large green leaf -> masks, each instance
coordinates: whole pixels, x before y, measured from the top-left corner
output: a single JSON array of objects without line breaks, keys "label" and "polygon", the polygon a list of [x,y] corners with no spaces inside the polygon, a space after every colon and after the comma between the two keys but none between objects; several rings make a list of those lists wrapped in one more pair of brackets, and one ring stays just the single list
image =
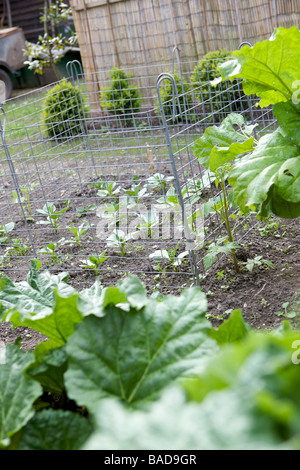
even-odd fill
[{"label": "large green leaf", "polygon": [[[155,402],[146,410],[135,410],[127,409],[114,399],[105,399],[100,402],[95,413],[96,430],[83,446],[82,450],[200,450],[242,450],[293,449],[292,442],[283,443],[274,429],[274,421],[263,413],[259,414],[254,400],[252,388],[250,393],[242,389],[226,390],[211,394],[204,403],[186,403],[184,393],[179,389],[174,387],[166,391],[159,401]],[[293,411],[290,407],[287,412]]]},{"label": "large green leaf", "polygon": [[177,388],[173,387],[163,393],[161,399],[138,411],[127,408],[115,400],[109,399],[101,400],[95,412],[95,432],[82,448],[86,450],[109,449],[151,449],[214,450],[229,449],[241,450],[252,449],[291,449],[299,446],[300,420],[300,400],[298,391],[300,384],[299,365],[292,362],[292,354],[294,343],[299,337],[299,331],[286,330],[279,335],[251,332],[242,341],[223,346],[215,356],[206,364],[206,368],[199,378],[185,380],[183,384],[190,402],[186,402],[186,396]]},{"label": "large green leaf", "polygon": [[220,126],[211,126],[206,129],[202,137],[194,142],[192,149],[196,156],[205,168],[209,169],[214,172],[221,166],[230,161],[235,159],[236,157],[252,150],[254,141],[253,137],[250,137],[255,126],[247,126],[242,115],[234,113],[231,113],[223,120]]},{"label": "large green leaf", "polygon": [[296,104],[291,101],[286,102],[278,103],[273,106],[273,112],[275,116],[278,121],[280,126],[287,135],[298,145],[300,145],[300,104]]},{"label": "large green leaf", "polygon": [[210,332],[210,336],[215,339],[218,343],[220,345],[232,342],[239,341],[243,339],[247,336],[250,329],[250,326],[246,324],[243,318],[241,310],[237,309],[232,312],[229,318],[222,323],[217,329],[212,329]]},{"label": "large green leaf", "polygon": [[68,395],[78,403],[92,409],[100,399],[111,394],[131,403],[150,398],[173,380],[190,370],[205,353],[205,349],[211,342],[208,337],[209,324],[205,317],[206,307],[206,297],[198,287],[184,291],[181,297],[168,296],[162,301],[150,299],[145,307],[138,311],[132,309],[126,312],[114,306],[107,307],[106,317],[98,318],[92,316],[85,318],[68,341],[66,348],[68,359],[68,370],[65,375],[65,382]]},{"label": "large green leaf", "polygon": [[[34,287],[27,283],[14,283],[7,278],[2,279],[5,286],[0,293],[6,308],[2,320],[11,322],[14,327],[25,326],[40,332],[48,338],[47,342],[38,346],[36,352],[36,356],[38,360],[51,349],[64,346],[68,338],[74,331],[76,325],[82,321],[84,317],[92,314],[101,317],[105,315],[105,307],[112,305],[117,305],[126,311],[132,308],[138,308],[144,306],[147,300],[145,287],[136,276],[130,276],[115,286],[110,286],[103,289],[97,280],[94,285],[78,294],[75,290],[66,284],[59,291],[68,296],[64,297],[55,290],[59,286],[47,271],[37,276]],[[47,289],[47,293],[42,289],[44,276],[50,280],[50,285]],[[40,290],[36,290],[39,284]]]},{"label": "large green leaf", "polygon": [[13,324],[14,327],[21,326],[26,326],[40,332],[48,338],[47,344],[45,346],[46,349],[58,348],[65,345],[66,342],[69,337],[74,331],[76,324],[82,321],[83,317],[77,306],[78,293],[66,298],[56,295],[56,302],[50,311],[41,312],[34,314],[21,310],[14,310],[10,311],[4,316],[4,320],[9,321]]},{"label": "large green leaf", "polygon": [[48,409],[40,412],[35,415],[21,432],[18,443],[18,450],[78,450],[88,438],[91,433],[91,426],[87,420],[78,414],[68,411]]},{"label": "large green leaf", "polygon": [[32,377],[42,385],[44,391],[57,395],[62,395],[65,390],[63,376],[67,368],[67,356],[63,348],[57,348],[49,351],[48,344],[41,352],[40,350],[41,345],[36,348],[34,352],[36,361],[27,369],[27,374]]},{"label": "large green leaf", "polygon": [[291,100],[295,90],[294,85],[296,80],[299,80],[300,74],[300,33],[297,27],[293,27],[289,29],[278,27],[269,40],[256,43],[253,47],[245,46],[240,50],[234,52],[234,59],[226,62],[220,65],[219,69],[223,78],[233,80],[237,78],[243,78],[243,86],[244,92],[248,95],[255,94],[261,98],[260,105],[262,107],[277,103]]},{"label": "large green leaf", "polygon": [[5,350],[5,356],[1,362],[0,367],[0,448],[9,444],[11,437],[29,421],[34,414],[33,402],[42,394],[42,387],[35,381],[27,376],[24,371],[34,360],[33,352],[23,352],[16,343],[15,345],[6,345]]},{"label": "large green leaf", "polygon": [[8,310],[16,309],[23,313],[46,314],[51,313],[55,302],[54,289],[56,289],[61,295],[66,296],[73,294],[76,290],[65,282],[68,278],[68,274],[63,272],[57,275],[53,275],[48,270],[41,273],[37,272],[41,263],[37,260],[32,260],[31,263],[30,271],[27,277],[27,281],[22,281],[14,284],[8,277],[3,276],[0,281],[0,320]]},{"label": "large green leaf", "polygon": [[94,284],[90,288],[84,289],[80,292],[77,302],[78,309],[85,315],[93,314],[97,316],[103,316],[103,308],[102,303],[100,300],[103,294],[103,288],[101,285],[99,280],[96,280]]},{"label": "large green leaf", "polygon": [[233,143],[228,147],[214,147],[212,150],[210,155],[209,166],[210,171],[214,172],[221,167],[227,163],[232,161],[246,153],[251,152],[254,148],[254,138],[252,137],[241,143],[237,142]]},{"label": "large green leaf", "polygon": [[118,282],[118,286],[120,290],[126,293],[128,302],[131,306],[139,309],[145,306],[147,302],[147,293],[145,285],[140,281],[138,277],[134,276],[130,276],[123,280]]},{"label": "large green leaf", "polygon": [[256,148],[251,154],[244,156],[241,160],[236,162],[229,176],[229,182],[234,188],[234,194],[235,200],[240,207],[242,211],[247,212],[248,208],[253,208],[265,214],[271,211],[281,217],[290,218],[300,216],[300,148],[295,144],[278,129],[278,130],[271,134],[263,136],[260,140]]}]

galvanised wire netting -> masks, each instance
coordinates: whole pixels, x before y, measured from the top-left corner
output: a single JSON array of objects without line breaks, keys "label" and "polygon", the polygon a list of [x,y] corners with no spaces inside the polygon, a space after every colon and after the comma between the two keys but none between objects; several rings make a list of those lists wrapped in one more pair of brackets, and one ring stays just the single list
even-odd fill
[{"label": "galvanised wire netting", "polygon": [[[101,71],[95,76],[84,76],[78,63],[69,64],[69,78],[4,103],[1,130],[3,146],[1,150],[1,192],[0,196],[1,238],[1,270],[16,280],[23,279],[28,271],[30,259],[39,258],[43,267],[53,272],[68,271],[75,284],[90,284],[96,274],[104,284],[109,284],[130,274],[137,274],[150,289],[175,290],[198,283],[203,271],[202,261],[206,252],[204,246],[224,233],[224,223],[218,211],[203,212],[203,203],[220,196],[212,176],[200,165],[192,150],[195,140],[200,137],[208,126],[217,125],[231,112],[241,112],[247,123],[257,124],[256,135],[274,129],[275,123],[271,110],[256,108],[254,100],[244,95],[239,82],[221,84],[212,89],[206,81],[195,87],[190,79],[196,64],[179,62],[175,68],[174,57],[171,64],[144,67],[145,76],[135,81],[136,70]],[[233,221],[238,232],[238,224],[243,224],[243,217]],[[240,237],[245,235],[241,229]]]}]

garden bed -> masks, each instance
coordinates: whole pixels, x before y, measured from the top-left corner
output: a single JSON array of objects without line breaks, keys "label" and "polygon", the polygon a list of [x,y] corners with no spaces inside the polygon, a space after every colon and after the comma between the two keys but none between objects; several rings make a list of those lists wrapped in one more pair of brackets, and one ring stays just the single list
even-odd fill
[{"label": "garden bed", "polygon": [[[223,320],[227,319],[233,309],[240,308],[246,321],[253,327],[257,329],[271,329],[277,327],[288,316],[291,311],[297,310],[295,300],[300,287],[299,271],[300,267],[300,229],[298,221],[292,221],[286,220],[280,223],[275,219],[269,225],[259,224],[254,220],[252,230],[248,218],[248,222],[242,242],[242,247],[237,253],[240,262],[259,256],[274,263],[275,269],[262,266],[254,267],[252,272],[243,269],[239,274],[235,274],[232,261],[225,257],[216,262],[208,271],[200,273],[200,285],[203,291],[207,294],[208,304],[207,316],[215,326],[221,324]],[[72,260],[62,261],[58,264],[44,262],[43,268],[50,268],[51,272],[56,273],[64,271],[69,272],[69,284],[80,290],[93,284],[97,277],[104,286],[114,285],[127,275],[140,272],[140,278],[146,284],[149,294],[158,289],[163,294],[172,293],[179,294],[181,289],[171,289],[172,284],[178,284],[178,275],[182,284],[192,285],[192,277],[188,265],[186,265],[186,275],[167,270],[166,274],[169,286],[167,285],[162,274],[155,271],[145,273],[145,262],[140,251],[141,257],[140,262],[128,252],[124,259],[118,257],[107,260],[105,272],[96,277],[92,272],[80,272],[72,267]],[[22,345],[26,348],[33,348],[37,342],[42,341],[42,335],[27,328],[21,327],[11,331],[9,323],[0,324],[0,340],[6,342],[13,342],[18,336],[22,336]],[[26,278],[23,266],[19,264],[16,269],[10,268],[7,273],[12,280],[18,282]],[[25,258],[24,263],[29,263]]]}]

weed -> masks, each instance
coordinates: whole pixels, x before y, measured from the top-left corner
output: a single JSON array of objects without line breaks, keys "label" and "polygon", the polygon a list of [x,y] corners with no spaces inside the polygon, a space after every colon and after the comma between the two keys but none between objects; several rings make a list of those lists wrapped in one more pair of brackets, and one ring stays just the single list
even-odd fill
[{"label": "weed", "polygon": [[256,266],[260,267],[261,266],[265,266],[263,267],[270,268],[275,269],[275,268],[274,264],[270,261],[262,258],[262,256],[256,256],[256,257],[252,259],[248,259],[247,262],[243,263],[245,264],[245,268],[250,272],[252,272],[254,267]]},{"label": "weed", "polygon": [[289,302],[286,302],[281,305],[281,306],[284,311],[278,311],[274,313],[279,316],[283,316],[289,318],[294,318],[296,316],[296,312],[294,311],[287,312],[289,311],[287,311],[290,304]]}]

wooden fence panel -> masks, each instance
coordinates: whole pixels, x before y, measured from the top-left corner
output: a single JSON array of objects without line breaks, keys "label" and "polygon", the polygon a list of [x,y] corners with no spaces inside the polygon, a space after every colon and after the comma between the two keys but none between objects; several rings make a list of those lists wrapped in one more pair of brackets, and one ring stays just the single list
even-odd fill
[{"label": "wooden fence panel", "polygon": [[[144,77],[150,72],[153,64],[161,64],[161,71],[170,71],[165,64],[170,64],[172,57],[172,51],[175,45],[179,47],[183,63],[198,60],[209,51],[224,48],[231,50],[237,49],[241,41],[255,42],[268,38],[277,26],[289,27],[293,25],[299,26],[300,0],[251,0],[244,2],[237,0],[170,0],[70,0],[75,26],[78,36],[84,70],[87,77],[91,77],[91,82],[107,80],[109,76],[104,72],[116,66],[128,69],[138,66],[145,66],[145,70],[139,69]],[[97,86],[94,93],[100,92]]]}]

